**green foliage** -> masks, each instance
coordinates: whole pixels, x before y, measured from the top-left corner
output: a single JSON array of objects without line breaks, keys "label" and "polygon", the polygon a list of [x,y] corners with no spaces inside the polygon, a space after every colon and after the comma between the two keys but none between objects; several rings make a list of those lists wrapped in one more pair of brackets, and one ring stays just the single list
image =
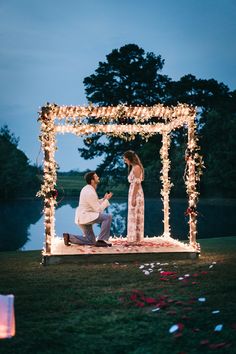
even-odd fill
[{"label": "green foliage", "polygon": [[[143,49],[134,44],[129,44],[114,50],[106,57],[106,62],[100,62],[94,74],[84,79],[85,90],[89,101],[101,105],[115,105],[123,103],[129,105],[151,105],[159,103],[166,105],[175,105],[179,102],[199,107],[199,113],[197,119],[197,129],[201,136],[201,144],[207,168],[201,187],[204,196],[224,196],[226,191],[228,196],[235,196],[235,187],[233,183],[236,174],[235,159],[235,143],[233,137],[236,132],[235,122],[236,108],[236,91],[231,92],[225,84],[219,83],[214,79],[198,79],[193,75],[189,74],[184,76],[178,81],[174,81],[166,76],[159,73],[164,65],[164,59],[152,53],[145,53]],[[117,138],[109,137],[105,139],[100,135],[93,135],[84,140],[85,148],[78,149],[84,159],[91,159],[97,156],[105,156],[102,162],[98,167],[98,171],[104,178],[104,184],[114,184],[118,182],[125,183],[126,173],[122,159],[123,153],[127,150],[134,150],[141,156],[145,171],[146,178],[144,184],[145,194],[151,196],[159,192],[161,187],[159,180],[161,165],[159,154],[160,144],[160,136],[152,137],[146,144],[138,135],[134,140],[127,142]],[[172,196],[182,196],[186,194],[183,181],[184,165],[184,152],[186,148],[186,133],[181,129],[172,133],[171,160],[171,175],[174,186],[172,190]]]},{"label": "green foliage", "polygon": [[39,187],[39,182],[36,176],[37,171],[36,167],[30,165],[27,157],[22,151],[18,149],[18,145],[19,139],[14,136],[9,130],[7,126],[5,126],[0,129],[0,199],[13,199],[20,196],[33,196]]},{"label": "green foliage", "polygon": [[[235,253],[236,249],[235,238],[226,238],[222,239],[206,239],[201,241],[202,255],[198,260],[178,260],[173,255],[148,254],[93,256],[88,257],[78,256],[77,263],[61,264],[44,267],[40,265],[40,252],[0,252],[1,271],[0,276],[1,294],[15,294],[16,336],[6,340],[1,340],[0,353],[9,354],[46,354],[94,354],[146,353],[153,354],[175,354],[183,352],[191,354],[215,352],[200,342],[208,339],[210,344],[225,343],[225,347],[216,351],[220,353],[234,353],[235,344]],[[128,298],[134,289],[142,291],[145,295],[154,298],[162,295],[167,296],[167,307],[152,313],[153,306],[136,307]],[[138,268],[142,263],[167,262],[163,269],[167,271],[176,271],[178,277],[188,273],[190,276],[189,282],[184,282],[174,279],[167,281],[160,281],[161,276],[156,267],[148,277]],[[176,323],[184,323],[184,328],[179,337],[169,333],[169,328]],[[214,332],[214,326],[223,323],[223,330],[218,333]],[[198,297],[206,297],[206,303],[197,302]],[[219,314],[213,315],[212,310],[220,310]],[[213,268],[208,269],[213,262],[217,262]]]},{"label": "green foliage", "polygon": [[201,132],[202,138],[202,148],[205,159],[206,170],[203,176],[202,183],[202,188],[206,196],[214,195],[219,196],[223,195],[232,198],[236,196],[236,163],[235,165],[236,157],[236,142],[235,138],[236,130],[236,112],[231,113],[223,109],[222,111],[213,110],[207,113],[205,118],[206,122]]}]

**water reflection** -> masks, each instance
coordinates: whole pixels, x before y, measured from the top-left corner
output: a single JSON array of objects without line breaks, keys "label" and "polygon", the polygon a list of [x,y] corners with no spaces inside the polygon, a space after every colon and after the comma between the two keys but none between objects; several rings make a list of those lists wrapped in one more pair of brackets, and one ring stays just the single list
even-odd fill
[{"label": "water reflection", "polygon": [[5,203],[1,202],[0,205],[0,251],[6,250],[10,251],[19,249],[24,246],[31,237],[29,230],[29,226],[35,224],[42,216],[42,203],[38,201],[30,200],[24,200],[20,201],[14,201]]},{"label": "water reflection", "polygon": [[[42,202],[38,200],[25,200],[8,203],[0,203],[0,215],[1,219],[0,228],[0,250],[34,250],[43,248],[44,238],[44,231],[42,209]],[[198,233],[198,238],[214,237],[235,236],[236,222],[234,218],[236,210],[236,201],[232,200],[201,200],[199,204]],[[80,230],[74,223],[74,214],[77,204],[77,200],[65,200],[61,201],[56,209],[56,235],[61,236],[65,231],[76,234],[81,234]],[[145,204],[145,235],[149,236],[160,235],[163,233],[163,218],[162,203],[160,199],[146,199]],[[173,237],[180,239],[187,239],[188,235],[188,220],[183,216],[187,206],[187,200],[176,199],[171,201],[170,223]],[[111,231],[111,235],[126,235],[127,215],[127,199],[120,199],[118,200],[113,200],[108,210],[113,216]],[[99,227],[95,225],[95,233],[99,234]]]}]

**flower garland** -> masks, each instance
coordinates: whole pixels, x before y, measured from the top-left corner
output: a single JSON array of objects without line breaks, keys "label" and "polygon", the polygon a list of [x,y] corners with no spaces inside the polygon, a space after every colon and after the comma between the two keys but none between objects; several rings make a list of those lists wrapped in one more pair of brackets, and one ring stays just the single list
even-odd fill
[{"label": "flower garland", "polygon": [[186,191],[188,195],[188,206],[185,212],[185,216],[189,216],[189,235],[190,245],[195,246],[198,250],[200,247],[200,245],[196,243],[197,233],[197,214],[198,216],[197,207],[199,193],[197,190],[197,185],[203,173],[204,164],[202,156],[199,153],[200,148],[198,145],[198,138],[196,132],[196,124],[192,116],[189,121],[188,128],[188,141],[187,148],[185,152],[185,158],[186,164],[184,176],[185,183],[186,187]]},{"label": "flower garland", "polygon": [[162,185],[161,194],[163,203],[164,221],[164,232],[163,236],[170,237],[171,233],[170,230],[169,219],[170,211],[169,202],[169,198],[170,190],[173,185],[170,180],[169,174],[170,166],[169,154],[170,142],[170,136],[167,132],[163,132],[162,137],[162,146],[160,150],[160,154],[162,163],[162,167],[160,179],[162,183]]}]

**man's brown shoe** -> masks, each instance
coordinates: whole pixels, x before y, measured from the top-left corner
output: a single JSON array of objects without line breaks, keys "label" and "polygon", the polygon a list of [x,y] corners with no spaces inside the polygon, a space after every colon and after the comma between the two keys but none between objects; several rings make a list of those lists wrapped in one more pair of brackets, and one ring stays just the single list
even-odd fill
[{"label": "man's brown shoe", "polygon": [[110,247],[113,245],[110,243],[105,242],[107,241],[101,240],[97,240],[96,244],[94,245],[97,247]]},{"label": "man's brown shoe", "polygon": [[69,234],[67,233],[63,233],[64,244],[67,246],[70,246],[71,245],[69,241]]}]

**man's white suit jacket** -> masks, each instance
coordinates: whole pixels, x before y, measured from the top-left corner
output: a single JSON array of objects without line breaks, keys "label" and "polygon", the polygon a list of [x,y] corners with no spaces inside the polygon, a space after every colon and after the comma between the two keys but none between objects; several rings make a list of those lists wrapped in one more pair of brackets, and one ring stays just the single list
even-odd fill
[{"label": "man's white suit jacket", "polygon": [[98,196],[95,189],[90,185],[89,184],[82,188],[82,189],[80,193],[79,205],[76,209],[75,218],[75,222],[77,225],[82,224],[89,224],[91,223],[98,218],[99,214],[100,213],[107,207],[110,205],[109,201],[106,199],[98,199]]}]

